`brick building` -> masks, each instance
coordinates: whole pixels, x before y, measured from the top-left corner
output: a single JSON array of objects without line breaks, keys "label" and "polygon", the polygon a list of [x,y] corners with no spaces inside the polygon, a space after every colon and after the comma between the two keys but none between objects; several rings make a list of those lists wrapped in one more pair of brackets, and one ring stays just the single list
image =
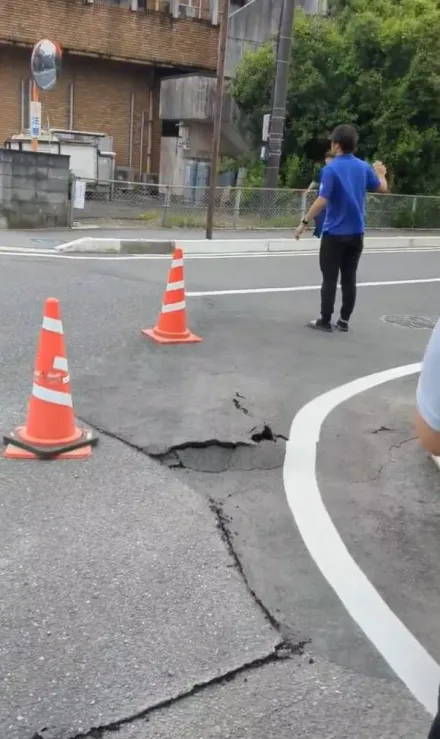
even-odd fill
[{"label": "brick building", "polygon": [[55,90],[41,94],[43,127],[59,128],[101,132],[113,138],[118,166],[131,167],[135,173],[158,174],[160,170],[161,123],[159,119],[160,88],[161,80],[170,75],[193,73],[211,74],[215,72],[218,42],[218,13],[217,0],[75,0],[35,0],[31,5],[25,0],[0,0],[0,141],[29,127],[30,72],[29,65],[32,46],[41,39],[47,38],[60,44],[63,50],[62,73]]}]

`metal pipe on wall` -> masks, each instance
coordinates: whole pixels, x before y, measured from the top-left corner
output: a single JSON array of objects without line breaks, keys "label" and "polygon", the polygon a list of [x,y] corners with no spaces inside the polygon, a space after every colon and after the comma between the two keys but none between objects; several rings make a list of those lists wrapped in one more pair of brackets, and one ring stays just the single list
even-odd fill
[{"label": "metal pipe on wall", "polygon": [[141,114],[141,126],[140,139],[139,162],[139,175],[141,176],[143,173],[143,165],[144,143],[144,139],[145,117],[145,111],[143,110]]},{"label": "metal pipe on wall", "polygon": [[72,81],[69,86],[69,117],[68,126],[70,130],[74,130],[74,84]]},{"label": "metal pipe on wall", "polygon": [[130,168],[132,167],[133,151],[134,123],[134,111],[135,97],[134,93],[131,93],[130,100],[130,117],[129,140],[129,144],[128,165]]},{"label": "metal pipe on wall", "polygon": [[[147,173],[151,175],[152,161],[152,156],[153,122],[153,86],[151,87],[149,96],[148,129],[148,138],[147,161]],[[154,85],[154,79],[151,84]]]},{"label": "metal pipe on wall", "polygon": [[21,81],[20,98],[20,132],[23,133],[25,128],[26,128],[25,123],[25,99],[26,101],[25,92],[26,80],[22,79]]},{"label": "metal pipe on wall", "polygon": [[218,25],[219,5],[219,0],[211,0],[211,23],[214,25]]}]

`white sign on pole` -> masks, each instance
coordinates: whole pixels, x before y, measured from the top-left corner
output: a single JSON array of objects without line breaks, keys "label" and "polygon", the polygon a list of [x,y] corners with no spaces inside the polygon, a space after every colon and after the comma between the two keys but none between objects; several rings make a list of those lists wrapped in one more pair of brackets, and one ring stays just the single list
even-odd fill
[{"label": "white sign on pole", "polygon": [[85,207],[86,184],[85,181],[77,179],[75,180],[74,197],[74,209],[84,209]]},{"label": "white sign on pole", "polygon": [[31,101],[30,106],[30,130],[32,138],[38,138],[41,133],[41,103],[37,101]]},{"label": "white sign on pole", "polygon": [[271,115],[269,114],[265,114],[263,118],[262,139],[264,143],[268,141]]}]

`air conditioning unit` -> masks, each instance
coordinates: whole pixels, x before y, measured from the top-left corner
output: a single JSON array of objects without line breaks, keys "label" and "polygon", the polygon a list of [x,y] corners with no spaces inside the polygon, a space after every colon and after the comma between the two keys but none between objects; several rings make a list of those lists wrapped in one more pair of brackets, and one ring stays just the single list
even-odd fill
[{"label": "air conditioning unit", "polygon": [[115,172],[115,178],[117,185],[117,189],[123,191],[133,190],[135,185],[134,180],[134,169],[129,167],[117,166]]},{"label": "air conditioning unit", "polygon": [[190,6],[186,4],[180,4],[178,7],[178,18],[196,18],[198,13],[197,9],[194,7]]},{"label": "air conditioning unit", "polygon": [[92,5],[94,4],[94,0],[84,0],[84,4],[87,5]]}]

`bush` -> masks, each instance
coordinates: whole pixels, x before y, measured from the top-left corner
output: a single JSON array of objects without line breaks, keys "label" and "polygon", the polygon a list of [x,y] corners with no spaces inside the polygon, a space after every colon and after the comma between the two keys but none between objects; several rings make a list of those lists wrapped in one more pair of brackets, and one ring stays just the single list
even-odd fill
[{"label": "bush", "polygon": [[395,228],[440,229],[440,198],[432,197],[418,197],[415,201],[415,207],[409,207],[405,205],[400,206],[394,214],[391,225]]}]

